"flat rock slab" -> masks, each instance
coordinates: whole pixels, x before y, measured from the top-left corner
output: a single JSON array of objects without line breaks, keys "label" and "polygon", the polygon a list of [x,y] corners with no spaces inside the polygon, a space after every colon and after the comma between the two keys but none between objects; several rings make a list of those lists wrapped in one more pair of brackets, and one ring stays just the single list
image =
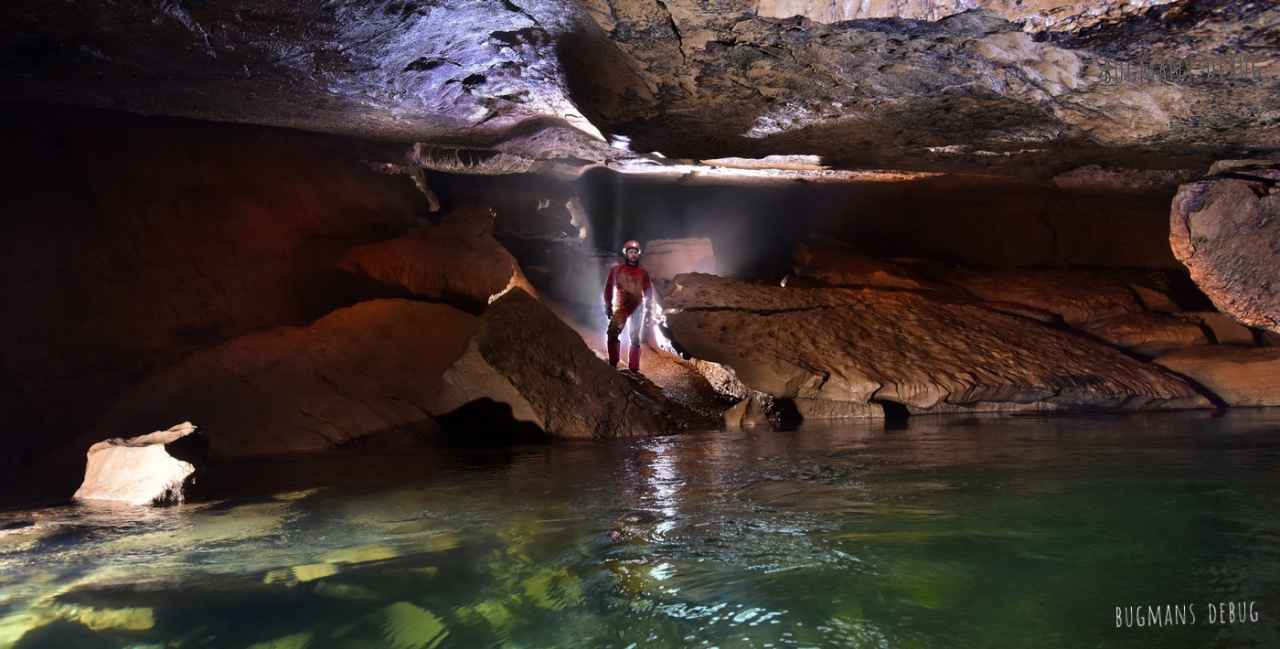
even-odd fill
[{"label": "flat rock slab", "polygon": [[1228,406],[1280,406],[1280,348],[1216,345],[1182,350],[1158,357],[1155,362],[1195,381],[1212,392]]},{"label": "flat rock slab", "polygon": [[869,289],[802,289],[753,284],[708,275],[680,275],[665,302],[674,342],[692,356],[730,366],[746,386],[780,398],[802,398],[861,403],[888,401],[904,404],[913,412],[1016,410],[1048,411],[1061,410],[1204,408],[1212,404],[1185,381],[1092,340],[970,303],[942,302],[912,292]]},{"label": "flat rock slab", "polygon": [[1246,325],[1280,333],[1280,219],[1280,162],[1262,165],[1232,167],[1218,175],[1180,186],[1173,200],[1170,221],[1170,243],[1175,255],[1188,269],[1193,280],[1221,312]]}]

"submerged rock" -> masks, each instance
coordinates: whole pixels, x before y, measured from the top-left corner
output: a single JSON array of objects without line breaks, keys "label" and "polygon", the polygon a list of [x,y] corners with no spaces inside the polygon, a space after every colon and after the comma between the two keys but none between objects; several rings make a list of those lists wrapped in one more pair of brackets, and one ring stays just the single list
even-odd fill
[{"label": "submerged rock", "polygon": [[1215,345],[1177,351],[1156,358],[1155,362],[1195,381],[1212,392],[1228,406],[1280,406],[1280,349]]},{"label": "submerged rock", "polygon": [[659,395],[648,393],[596,356],[577,334],[547,307],[522,290],[513,289],[491,304],[479,320],[479,327],[459,359],[444,374],[442,388],[431,412],[441,415],[483,398],[509,405],[514,420],[533,423],[552,436],[574,438],[629,437],[677,432],[683,426],[667,412],[672,406]]},{"label": "submerged rock", "polygon": [[195,470],[192,464],[173,458],[164,447],[194,432],[196,427],[188,421],[168,429],[126,439],[115,438],[96,443],[89,449],[84,480],[74,495],[75,500],[118,502],[133,505],[144,505],[160,502],[180,500],[183,483]]},{"label": "submerged rock", "polygon": [[1179,378],[1089,339],[969,303],[948,303],[909,292],[868,289],[792,289],[754,284],[706,275],[680,275],[666,301],[673,340],[690,355],[731,367],[745,386],[781,398],[804,398],[865,404],[876,400],[902,403],[913,413],[964,411],[1207,408],[1210,402]]},{"label": "submerged rock", "polygon": [[1173,200],[1170,221],[1170,243],[1175,255],[1188,269],[1193,280],[1221,311],[1243,324],[1280,333],[1280,278],[1275,271],[1280,264],[1280,163],[1262,163],[1220,168],[1220,174],[1181,186]]}]

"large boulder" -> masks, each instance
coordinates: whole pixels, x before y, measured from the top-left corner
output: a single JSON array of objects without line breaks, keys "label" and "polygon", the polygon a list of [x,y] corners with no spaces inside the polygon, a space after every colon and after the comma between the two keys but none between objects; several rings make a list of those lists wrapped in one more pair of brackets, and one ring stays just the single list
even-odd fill
[{"label": "large boulder", "polygon": [[1280,276],[1276,272],[1280,259],[1280,163],[1233,166],[1216,175],[1181,186],[1173,200],[1170,219],[1170,243],[1175,255],[1189,270],[1192,278],[1219,310],[1244,324],[1280,333]]},{"label": "large boulder", "polygon": [[760,285],[700,274],[680,275],[665,302],[674,343],[692,356],[729,366],[745,386],[779,398],[808,398],[859,403],[896,401],[915,413],[963,411],[1209,408],[1209,401],[1181,379],[1092,340],[966,302],[943,302],[911,292],[837,288],[807,289]]},{"label": "large boulder", "polygon": [[111,432],[134,429],[142,422],[188,417],[202,422],[212,457],[275,455],[326,450],[378,433],[431,432],[437,427],[429,412],[443,386],[441,376],[463,353],[478,324],[476,317],[446,305],[390,299],[369,301],[335,311],[308,326],[279,328],[248,335],[197,353],[143,381],[117,403],[97,429]]},{"label": "large boulder", "polygon": [[484,398],[508,405],[515,420],[533,423],[550,435],[566,438],[604,438],[645,436],[678,432],[683,426],[671,413],[680,411],[658,393],[646,389],[598,358],[577,334],[548,308],[522,290],[513,289],[494,301],[477,322],[477,329],[461,356],[444,373],[440,391],[432,406],[433,414],[443,415]]},{"label": "large boulder", "polygon": [[1228,406],[1280,406],[1280,349],[1270,348],[1216,345],[1182,350],[1158,357],[1155,362],[1195,381],[1212,392]]},{"label": "large boulder", "polygon": [[84,480],[73,498],[83,501],[104,501],[136,505],[146,505],[158,502],[181,501],[183,483],[196,470],[190,463],[176,459],[167,452],[165,447],[194,432],[195,426],[188,421],[168,429],[126,439],[114,438],[93,444],[88,451]]},{"label": "large boulder", "polygon": [[427,225],[401,238],[359,246],[347,252],[338,265],[343,269],[402,289],[416,297],[457,303],[462,306],[484,306],[509,287],[518,286],[529,292],[534,292],[516,260],[492,235],[495,214],[488,208],[472,207],[450,212],[439,225]]}]

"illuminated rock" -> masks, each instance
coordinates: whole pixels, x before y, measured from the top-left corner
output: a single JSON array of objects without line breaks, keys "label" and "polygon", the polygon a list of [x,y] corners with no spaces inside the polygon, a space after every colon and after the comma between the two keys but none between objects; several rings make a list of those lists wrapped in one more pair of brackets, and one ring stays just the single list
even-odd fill
[{"label": "illuminated rock", "polygon": [[1280,349],[1270,348],[1215,345],[1177,351],[1156,358],[1154,362],[1195,381],[1213,393],[1229,406],[1280,406]]},{"label": "illuminated rock", "polygon": [[585,344],[579,335],[555,316],[547,307],[521,290],[511,290],[488,307],[479,321],[479,328],[460,358],[444,373],[443,388],[431,411],[438,416],[484,398],[510,406],[513,419],[534,424],[551,436],[573,438],[592,438],[646,436],[680,431],[681,425],[668,413],[671,404],[640,389],[632,381],[596,356]]},{"label": "illuminated rock", "polygon": [[173,458],[164,447],[194,432],[195,426],[188,421],[168,429],[126,439],[115,438],[96,443],[88,450],[84,481],[74,495],[75,499],[85,501],[107,501],[138,505],[181,500],[183,483],[195,470],[192,464]]},{"label": "illuminated rock", "polygon": [[1120,79],[1119,62],[1198,62],[1256,52],[1280,12],[1274,3],[1168,3],[1163,0],[976,0],[838,0],[662,0],[524,0],[518,3],[474,1],[417,5],[351,2],[339,7],[265,4],[247,21],[233,7],[213,3],[177,10],[164,6],[81,7],[59,3],[9,9],[2,17],[35,42],[86,44],[52,49],[14,63],[24,82],[8,88],[8,96],[123,108],[141,112],[344,133],[447,150],[424,161],[448,170],[490,173],[558,161],[571,166],[626,157],[606,144],[600,132],[622,134],[632,150],[690,159],[805,154],[878,167],[1000,169],[1052,177],[1070,160],[1073,166],[1191,150],[1227,153],[1240,145],[1274,141],[1275,126],[1265,109],[1271,90],[1266,82],[1234,84],[1226,102],[1218,84]]},{"label": "illuminated rock", "polygon": [[1177,258],[1187,267],[1193,280],[1221,312],[1246,325],[1280,333],[1280,278],[1276,270],[1280,263],[1280,163],[1261,163],[1252,165],[1237,165],[1207,178],[1181,186],[1173,201],[1170,220],[1170,243]]},{"label": "illuminated rock", "polygon": [[977,8],[998,12],[1004,18],[1014,21],[1027,21],[1027,29],[1072,28],[1087,26],[1139,13],[1151,7],[1170,3],[1174,0],[1025,0],[1010,2],[1006,0],[755,0],[758,15],[783,18],[800,15],[820,23],[872,18],[903,18],[936,20]]},{"label": "illuminated rock", "polygon": [[416,297],[449,302],[472,308],[484,306],[510,287],[519,287],[532,294],[537,295],[513,257],[492,235],[494,214],[486,208],[469,208],[449,212],[442,224],[424,226],[407,236],[388,241],[368,244],[351,249],[339,263],[343,269],[401,288]]},{"label": "illuminated rock", "polygon": [[674,342],[691,355],[731,367],[744,385],[780,398],[808,398],[864,404],[879,400],[904,404],[910,412],[1116,410],[1209,407],[1211,403],[1180,378],[1093,341],[1023,318],[999,313],[976,304],[939,302],[911,292],[837,288],[813,289],[774,287],[697,274],[679,276],[666,302]]}]

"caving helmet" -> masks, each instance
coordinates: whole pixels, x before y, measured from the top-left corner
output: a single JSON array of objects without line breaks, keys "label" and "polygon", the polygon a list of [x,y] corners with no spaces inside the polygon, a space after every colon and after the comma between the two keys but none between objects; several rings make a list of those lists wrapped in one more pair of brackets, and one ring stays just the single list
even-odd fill
[{"label": "caving helmet", "polygon": [[634,248],[639,252],[643,252],[641,245],[637,240],[627,240],[623,245],[622,249],[622,253],[625,254],[628,249]]}]

